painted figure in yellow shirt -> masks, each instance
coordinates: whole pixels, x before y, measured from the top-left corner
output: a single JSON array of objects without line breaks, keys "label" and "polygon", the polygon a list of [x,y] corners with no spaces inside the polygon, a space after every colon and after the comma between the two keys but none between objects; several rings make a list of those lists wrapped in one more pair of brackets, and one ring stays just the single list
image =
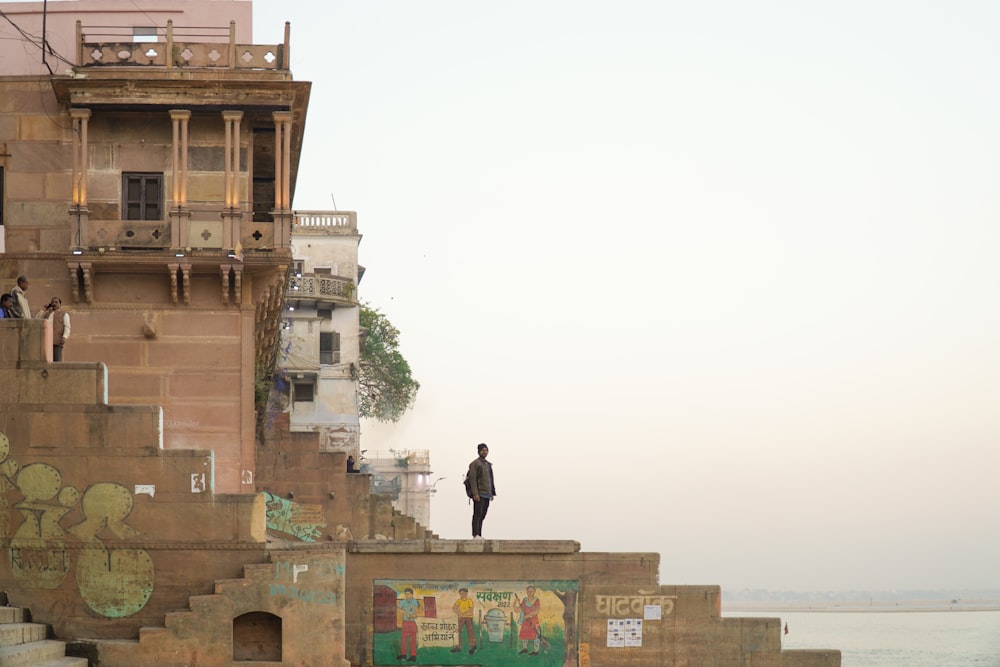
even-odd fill
[{"label": "painted figure in yellow shirt", "polygon": [[453,610],[458,620],[457,635],[457,645],[450,651],[453,653],[461,652],[462,648],[461,643],[461,636],[464,628],[468,642],[470,647],[468,651],[470,655],[475,653],[477,649],[474,631],[473,620],[473,615],[474,601],[468,597],[468,589],[464,587],[459,589],[459,597],[453,606]]}]

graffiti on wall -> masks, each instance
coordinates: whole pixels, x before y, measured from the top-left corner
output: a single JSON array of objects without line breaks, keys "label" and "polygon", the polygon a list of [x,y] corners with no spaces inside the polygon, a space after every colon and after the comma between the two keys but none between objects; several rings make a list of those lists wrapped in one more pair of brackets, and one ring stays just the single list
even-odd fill
[{"label": "graffiti on wall", "polygon": [[[63,483],[61,471],[46,463],[32,463],[21,467],[10,455],[10,442],[5,434],[0,433],[0,526],[11,538],[8,550],[9,562],[13,576],[27,588],[58,589],[72,571],[80,594],[88,606],[99,615],[115,618],[130,616],[145,607],[152,592],[154,580],[154,567],[151,557],[144,549],[109,547],[105,542],[106,538],[128,539],[140,533],[125,522],[134,508],[134,495],[124,486],[110,482],[94,483],[81,494],[75,487]],[[20,521],[11,536],[11,530],[19,517]]]},{"label": "graffiti on wall", "polygon": [[321,529],[327,526],[321,505],[297,503],[264,491],[266,502],[266,523],[269,530],[279,532],[306,542],[314,542],[321,538]]},{"label": "graffiti on wall", "polygon": [[511,664],[512,659],[522,657],[533,667],[568,667],[577,665],[577,603],[579,584],[575,581],[421,581],[375,580],[373,592],[374,633],[373,652],[374,665],[393,665],[405,662],[432,665],[481,665],[485,667]]},{"label": "graffiti on wall", "polygon": [[302,563],[279,562],[275,564],[274,580],[269,586],[269,595],[284,600],[292,600],[309,604],[328,605],[337,606],[338,595],[336,590],[331,590],[331,583],[342,584],[345,572],[344,563],[327,560],[308,560]]},{"label": "graffiti on wall", "polygon": [[595,613],[600,616],[629,617],[643,617],[646,609],[651,606],[659,608],[657,612],[663,617],[672,613],[678,596],[672,595],[646,594],[641,591],[636,595],[595,595]]}]

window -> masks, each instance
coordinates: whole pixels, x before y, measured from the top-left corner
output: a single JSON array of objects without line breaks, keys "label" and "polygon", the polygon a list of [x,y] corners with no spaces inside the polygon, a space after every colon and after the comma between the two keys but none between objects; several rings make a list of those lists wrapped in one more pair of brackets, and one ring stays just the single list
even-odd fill
[{"label": "window", "polygon": [[337,332],[320,332],[320,350],[319,355],[321,364],[335,364],[340,362],[340,334]]},{"label": "window", "polygon": [[295,382],[293,385],[293,398],[294,402],[312,402],[314,399],[314,384],[311,382]]},{"label": "window", "polygon": [[133,42],[138,43],[152,43],[157,42],[157,29],[154,27],[133,27]]},{"label": "window", "polygon": [[123,173],[123,185],[122,220],[162,220],[162,183],[163,177],[161,173]]},{"label": "window", "polygon": [[320,319],[325,319],[329,320],[332,319],[333,308],[317,308],[317,317]]}]

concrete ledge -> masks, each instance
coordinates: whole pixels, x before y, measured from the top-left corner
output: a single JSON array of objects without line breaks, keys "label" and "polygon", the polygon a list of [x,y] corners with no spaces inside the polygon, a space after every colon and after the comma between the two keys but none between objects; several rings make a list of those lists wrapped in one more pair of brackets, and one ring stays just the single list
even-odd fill
[{"label": "concrete ledge", "polygon": [[347,550],[352,553],[435,553],[440,554],[477,553],[530,554],[572,554],[580,551],[580,542],[565,540],[456,540],[429,539],[427,540],[354,540],[349,543]]}]

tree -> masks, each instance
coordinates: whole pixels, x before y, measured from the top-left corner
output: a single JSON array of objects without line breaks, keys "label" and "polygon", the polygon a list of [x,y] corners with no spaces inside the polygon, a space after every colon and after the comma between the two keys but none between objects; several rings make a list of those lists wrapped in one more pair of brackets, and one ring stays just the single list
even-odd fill
[{"label": "tree", "polygon": [[359,412],[361,417],[375,419],[382,422],[398,422],[415,401],[420,385],[412,376],[409,364],[399,351],[399,331],[382,312],[366,303],[360,303],[360,366],[358,374]]}]

